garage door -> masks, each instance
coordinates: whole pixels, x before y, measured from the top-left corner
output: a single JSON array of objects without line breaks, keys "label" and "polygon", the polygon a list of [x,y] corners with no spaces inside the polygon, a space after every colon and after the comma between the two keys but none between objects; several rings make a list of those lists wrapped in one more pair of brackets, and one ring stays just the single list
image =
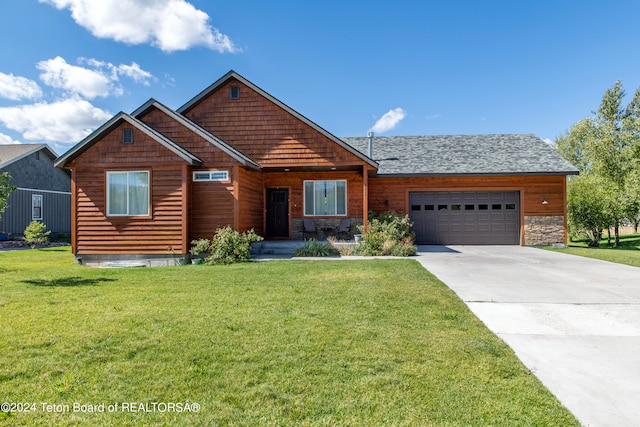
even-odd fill
[{"label": "garage door", "polygon": [[412,221],[417,244],[519,244],[520,217],[519,192],[412,192],[409,196],[410,217]]}]

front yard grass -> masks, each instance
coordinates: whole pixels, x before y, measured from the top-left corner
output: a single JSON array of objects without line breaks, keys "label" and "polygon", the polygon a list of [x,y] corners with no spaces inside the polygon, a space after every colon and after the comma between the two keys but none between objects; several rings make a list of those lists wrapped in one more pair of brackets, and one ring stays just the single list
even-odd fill
[{"label": "front yard grass", "polygon": [[[0,401],[33,404],[34,412],[0,413],[0,424],[31,426],[100,425],[272,425],[455,426],[520,425],[568,426],[579,424],[500,339],[493,335],[446,286],[412,260],[330,261],[281,261],[230,265],[126,269],[94,269],[73,265],[68,248],[0,253]],[[75,405],[104,405],[105,412],[74,412]],[[170,403],[184,408],[199,404],[199,412],[168,410]]]},{"label": "front yard grass", "polygon": [[548,247],[544,248],[546,249],[564,253],[592,258],[622,264],[633,266],[640,267],[640,234],[631,234],[620,236],[620,247],[615,247],[609,246],[606,238],[600,241],[600,246],[595,248],[588,247],[587,241],[570,242],[567,248],[560,249]]}]

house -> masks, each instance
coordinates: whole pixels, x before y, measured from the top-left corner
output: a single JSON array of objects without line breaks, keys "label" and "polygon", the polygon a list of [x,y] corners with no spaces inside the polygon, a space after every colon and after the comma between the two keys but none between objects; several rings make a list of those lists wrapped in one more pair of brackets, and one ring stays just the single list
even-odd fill
[{"label": "house", "polygon": [[[241,231],[253,228],[268,239],[302,239],[305,219],[313,219],[318,229],[336,229],[343,219],[348,219],[352,229],[366,222],[368,210],[407,212],[415,222],[419,243],[448,243],[446,228],[456,227],[461,213],[463,230],[475,235],[471,222],[477,220],[479,231],[487,227],[485,215],[489,215],[490,238],[500,225],[510,230],[511,236],[479,243],[533,244],[566,240],[565,178],[578,171],[535,136],[512,136],[377,138],[338,138],[232,70],[175,111],[152,98],[131,114],[119,113],[55,161],[56,166],[72,170],[72,249],[77,258],[88,265],[125,258],[141,258],[152,265],[171,263],[185,258],[192,239],[211,236],[218,226],[229,225]],[[432,220],[440,221],[445,214],[452,216],[447,226],[439,224],[435,232],[429,231]],[[431,147],[433,140],[443,144],[444,151]],[[475,217],[471,216],[472,195]],[[497,204],[502,206],[499,220]],[[501,165],[504,159],[512,168]]]},{"label": "house", "polygon": [[20,236],[32,220],[42,221],[54,236],[61,234],[69,235],[71,230],[71,206],[70,177],[68,171],[54,167],[53,161],[57,158],[57,154],[45,144],[13,144],[9,145],[0,145],[0,173],[7,172],[12,178],[10,183],[18,189],[8,197],[8,206],[4,213],[0,214],[0,231]]}]

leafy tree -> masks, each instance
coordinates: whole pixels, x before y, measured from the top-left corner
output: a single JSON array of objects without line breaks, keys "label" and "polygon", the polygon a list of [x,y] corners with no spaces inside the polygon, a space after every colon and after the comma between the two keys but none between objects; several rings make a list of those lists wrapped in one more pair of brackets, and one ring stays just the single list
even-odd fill
[{"label": "leafy tree", "polygon": [[[614,227],[615,245],[619,246],[619,226],[622,220],[627,219],[635,220],[638,216],[640,207],[640,89],[637,90],[631,102],[625,107],[621,106],[625,93],[621,81],[617,82],[605,92],[598,110],[594,112],[592,117],[581,120],[556,140],[557,150],[568,160],[575,164],[587,178],[573,178],[569,181],[579,181],[568,187],[568,198],[574,201],[568,208],[574,212],[569,215],[574,227],[589,230],[592,235],[595,230]],[[589,190],[582,185],[588,182],[592,183],[591,195],[587,194]],[[599,221],[598,226],[594,228],[593,221]],[[592,219],[584,217],[588,212]],[[579,204],[588,204],[591,206],[579,206]]]},{"label": "leafy tree", "polygon": [[3,213],[7,206],[7,200],[10,194],[16,190],[16,187],[10,184],[11,176],[6,172],[0,174],[0,218],[2,213]]}]

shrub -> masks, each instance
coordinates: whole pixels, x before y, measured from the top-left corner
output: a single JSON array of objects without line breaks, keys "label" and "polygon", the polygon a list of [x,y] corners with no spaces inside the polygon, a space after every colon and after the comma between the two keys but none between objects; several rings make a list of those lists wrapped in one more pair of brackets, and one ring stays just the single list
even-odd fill
[{"label": "shrub", "polygon": [[205,238],[201,239],[198,239],[191,242],[192,247],[189,252],[194,256],[198,256],[202,253],[209,253],[211,246],[211,241],[208,239],[203,239]]},{"label": "shrub", "polygon": [[48,237],[52,231],[46,231],[46,225],[43,223],[36,220],[33,220],[26,228],[24,231],[24,240],[34,248],[41,246],[45,244],[49,241]]},{"label": "shrub", "polygon": [[241,261],[245,261],[250,259],[251,244],[263,240],[261,236],[257,235],[253,229],[249,231],[241,233],[228,226],[223,228],[218,228],[211,242],[209,250],[211,256],[207,257],[205,261],[208,264],[229,264]]},{"label": "shrub", "polygon": [[366,227],[362,226],[357,227],[362,234],[362,240],[355,250],[356,254],[368,256],[390,255],[395,256],[410,256],[416,254],[417,248],[414,243],[414,235],[410,228],[412,224],[408,216],[399,214],[393,211],[389,211],[377,216],[371,212],[369,216],[369,223]]},{"label": "shrub", "polygon": [[317,257],[336,256],[340,254],[331,244],[327,243],[321,243],[314,239],[310,239],[305,241],[304,246],[295,250],[292,256],[301,257]]}]

